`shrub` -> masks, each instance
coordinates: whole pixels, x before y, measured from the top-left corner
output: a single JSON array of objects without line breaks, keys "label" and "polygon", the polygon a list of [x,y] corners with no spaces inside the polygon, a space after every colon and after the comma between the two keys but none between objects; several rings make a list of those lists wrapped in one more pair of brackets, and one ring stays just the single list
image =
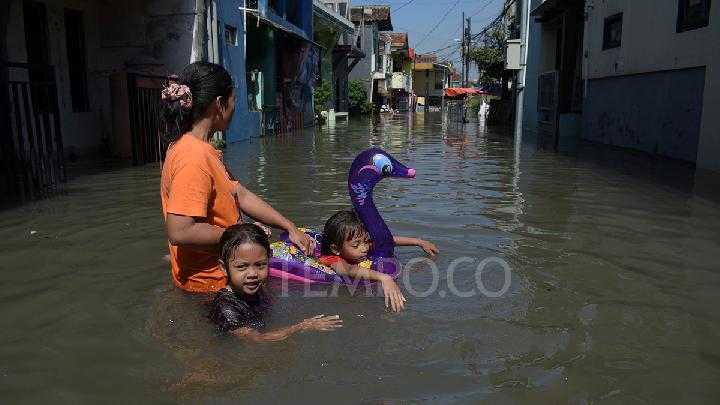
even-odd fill
[{"label": "shrub", "polygon": [[330,98],[331,90],[330,84],[326,81],[323,81],[320,85],[313,88],[314,104],[314,108],[316,116],[322,111],[326,110]]},{"label": "shrub", "polygon": [[349,108],[356,111],[363,108],[363,104],[367,102],[367,94],[365,86],[362,81],[358,80],[350,80],[348,87],[348,100]]}]

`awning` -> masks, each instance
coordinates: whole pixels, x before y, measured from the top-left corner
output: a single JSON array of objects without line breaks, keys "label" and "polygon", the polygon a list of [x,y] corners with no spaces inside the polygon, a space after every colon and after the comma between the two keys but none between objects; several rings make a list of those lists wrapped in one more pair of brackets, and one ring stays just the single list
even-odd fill
[{"label": "awning", "polygon": [[470,94],[470,95],[475,94],[485,94],[484,90],[469,88],[445,88],[445,95],[448,97],[457,97]]},{"label": "awning", "polygon": [[341,15],[326,6],[318,0],[313,0],[313,11],[316,15],[320,16],[330,23],[335,25],[341,28],[344,32],[351,33],[355,32],[355,25],[347,19]]},{"label": "awning", "polygon": [[258,12],[254,10],[247,10],[248,14],[251,14],[256,17],[262,22],[274,28],[284,32],[296,38],[309,43],[321,49],[326,49],[325,47],[307,38],[303,32],[297,29],[298,32],[288,27],[286,27],[263,16]]}]

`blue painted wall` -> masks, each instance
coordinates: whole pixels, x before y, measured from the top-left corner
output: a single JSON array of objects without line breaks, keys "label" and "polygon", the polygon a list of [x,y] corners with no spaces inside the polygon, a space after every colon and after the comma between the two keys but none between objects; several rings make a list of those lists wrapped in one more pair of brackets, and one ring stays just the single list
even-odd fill
[{"label": "blue painted wall", "polygon": [[[231,75],[236,86],[235,111],[232,123],[226,134],[226,142],[236,142],[260,135],[260,113],[248,111],[247,92],[247,79],[244,51],[244,40],[243,36],[244,28],[243,14],[237,9],[242,6],[243,0],[226,0],[218,3],[218,34],[221,62]],[[224,31],[226,24],[237,28],[238,38],[238,45],[226,43]]]},{"label": "blue painted wall", "polygon": [[688,161],[696,161],[699,139],[705,79],[705,67],[650,73],[592,80],[588,81],[588,94],[584,104],[582,137],[591,141],[635,149],[651,153]]}]

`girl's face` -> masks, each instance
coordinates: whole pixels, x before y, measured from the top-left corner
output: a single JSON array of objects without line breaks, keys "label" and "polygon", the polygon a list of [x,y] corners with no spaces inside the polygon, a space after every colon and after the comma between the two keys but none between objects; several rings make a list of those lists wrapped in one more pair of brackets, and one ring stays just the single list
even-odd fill
[{"label": "girl's face", "polygon": [[367,260],[367,256],[370,246],[370,241],[368,233],[364,233],[356,236],[353,239],[344,241],[339,250],[333,246],[333,250],[336,250],[336,254],[346,260],[351,264],[356,264],[361,262]]},{"label": "girl's face", "polygon": [[219,103],[216,121],[214,126],[216,131],[226,131],[230,126],[234,112],[235,108],[235,97],[236,93],[234,88],[230,95],[224,104],[221,102]]},{"label": "girl's face", "polygon": [[252,243],[245,243],[236,247],[232,253],[229,263],[225,264],[228,277],[228,284],[235,293],[242,296],[249,297],[256,295],[268,277],[268,253],[262,246]]}]

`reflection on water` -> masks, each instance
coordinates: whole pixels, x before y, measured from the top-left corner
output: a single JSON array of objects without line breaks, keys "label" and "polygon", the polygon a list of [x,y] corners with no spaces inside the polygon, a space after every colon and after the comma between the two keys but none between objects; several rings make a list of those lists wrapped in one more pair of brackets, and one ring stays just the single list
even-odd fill
[{"label": "reflection on water", "polygon": [[[121,168],[75,179],[58,196],[0,211],[3,288],[0,292],[0,395],[10,403],[47,401],[67,403],[113,401],[269,403],[325,400],[331,403],[394,402],[465,403],[485,399],[502,403],[543,402],[716,402],[720,397],[719,317],[715,311],[720,284],[717,269],[720,205],[697,190],[718,190],[716,176],[705,176],[701,185],[686,165],[598,146],[578,145],[557,152],[528,144],[516,154],[508,131],[457,125],[431,113],[351,121],[293,136],[277,136],[229,146],[225,157],[230,170],[251,189],[265,198],[300,225],[320,227],[330,214],[349,205],[346,189],[347,168],[357,152],[378,145],[418,172],[416,179],[385,181],[375,189],[376,204],[394,233],[432,239],[443,252],[434,262],[439,272],[413,258],[422,257],[415,248],[400,248],[397,255],[408,265],[406,291],[413,290],[426,297],[408,295],[408,310],[399,314],[386,313],[379,298],[353,297],[344,289],[331,298],[305,298],[301,287],[292,287],[289,296],[277,296],[270,327],[285,326],[316,314],[341,314],[346,326],[335,334],[304,334],[274,345],[252,344],[215,333],[205,317],[208,296],[187,294],[172,287],[167,263],[160,259],[167,249],[158,193],[159,167]],[[504,259],[512,268],[508,292],[497,299],[477,294],[477,265],[488,256]],[[481,273],[487,290],[499,290],[505,279],[498,266]]]}]

